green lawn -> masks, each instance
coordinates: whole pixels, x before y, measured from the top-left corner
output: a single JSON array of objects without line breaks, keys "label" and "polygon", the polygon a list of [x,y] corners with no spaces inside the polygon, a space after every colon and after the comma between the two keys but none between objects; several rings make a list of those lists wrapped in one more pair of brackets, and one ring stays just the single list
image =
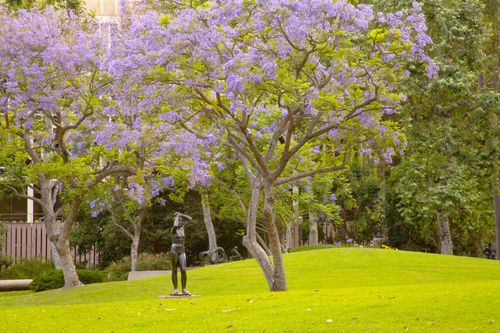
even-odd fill
[{"label": "green lawn", "polygon": [[158,300],[156,296],[169,293],[171,288],[169,277],[92,285],[69,290],[58,290],[39,293],[0,293],[0,332],[427,332],[500,332],[500,261],[435,255],[387,250],[356,248],[338,248],[293,253],[285,256],[290,292],[270,293],[255,261],[248,260],[188,271],[188,290],[200,296],[187,299],[172,299]]}]

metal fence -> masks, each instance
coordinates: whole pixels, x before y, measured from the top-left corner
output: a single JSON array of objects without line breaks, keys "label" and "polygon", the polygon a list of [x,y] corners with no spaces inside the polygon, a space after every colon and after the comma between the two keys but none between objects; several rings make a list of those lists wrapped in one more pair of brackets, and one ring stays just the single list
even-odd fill
[{"label": "metal fence", "polygon": [[[3,222],[5,227],[4,236],[4,242],[1,247],[0,252],[1,253],[10,257],[15,261],[22,259],[31,259],[38,258],[44,261],[52,260],[52,252],[50,242],[47,235],[45,225],[38,220],[33,223],[26,223],[23,221],[15,221]],[[85,263],[88,268],[95,268],[99,261],[99,254],[94,247],[92,250],[84,254],[79,254],[78,247],[71,247],[72,254],[75,264],[80,264]],[[63,227],[61,222],[58,227]]]}]

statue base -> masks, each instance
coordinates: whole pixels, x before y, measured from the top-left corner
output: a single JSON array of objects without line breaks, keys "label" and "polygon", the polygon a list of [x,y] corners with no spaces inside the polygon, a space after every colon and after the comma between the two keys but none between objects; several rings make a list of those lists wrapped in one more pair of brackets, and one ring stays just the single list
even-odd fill
[{"label": "statue base", "polygon": [[161,299],[166,299],[181,298],[185,298],[198,297],[201,295],[197,295],[177,294],[171,295],[173,294],[169,295],[161,295],[156,298]]}]

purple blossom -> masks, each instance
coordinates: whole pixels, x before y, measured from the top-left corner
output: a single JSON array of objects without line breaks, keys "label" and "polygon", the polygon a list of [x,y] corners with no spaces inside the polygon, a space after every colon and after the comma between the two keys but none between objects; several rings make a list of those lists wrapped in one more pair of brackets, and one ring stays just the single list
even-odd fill
[{"label": "purple blossom", "polygon": [[384,157],[385,161],[390,164],[391,162],[392,164],[392,157],[394,154],[394,148],[388,148],[385,150]]}]

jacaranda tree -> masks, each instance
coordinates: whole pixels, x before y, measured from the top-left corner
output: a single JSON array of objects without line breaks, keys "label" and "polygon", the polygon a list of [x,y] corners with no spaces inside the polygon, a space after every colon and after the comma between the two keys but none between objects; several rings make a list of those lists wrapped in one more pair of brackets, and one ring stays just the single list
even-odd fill
[{"label": "jacaranda tree", "polygon": [[[90,19],[81,19],[65,11],[58,11],[48,7],[43,10],[19,10],[16,14],[5,10],[0,12],[0,107],[2,114],[0,133],[1,146],[0,163],[6,168],[0,184],[19,196],[31,199],[41,206],[49,240],[54,245],[64,272],[65,288],[80,285],[70,251],[68,237],[86,195],[90,189],[111,174],[133,172],[130,167],[121,163],[117,150],[108,151],[92,133],[103,122],[99,120],[105,102],[103,96],[110,82],[109,77],[102,74],[101,67],[106,48],[105,43],[97,33],[99,27]],[[29,185],[33,185],[34,195],[24,191]],[[58,219],[62,220],[62,228],[56,223]]]},{"label": "jacaranda tree", "polygon": [[[435,76],[438,68],[422,50],[431,41],[427,34],[423,15],[417,1],[406,12],[386,13],[373,12],[372,7],[364,5],[355,6],[344,1],[319,0],[305,1],[252,1],[230,0],[180,6],[160,19],[151,14],[134,18],[143,26],[134,31],[136,37],[130,41],[130,56],[123,62],[141,67],[143,58],[133,53],[135,39],[147,39],[150,31],[158,31],[146,45],[153,46],[160,40],[162,46],[147,55],[157,63],[149,69],[146,84],[168,86],[163,99],[179,119],[198,119],[189,130],[195,133],[210,128],[221,136],[236,151],[252,185],[252,194],[248,207],[246,235],[243,244],[257,260],[272,291],[287,290],[287,285],[274,209],[275,187],[303,178],[341,169],[346,152],[359,151],[375,160],[383,157],[387,160],[404,145],[404,140],[391,118],[405,98],[398,90],[398,79],[407,74],[404,64],[409,62],[425,67],[429,76]],[[256,239],[256,224],[261,191],[263,195],[263,220],[268,232],[273,260],[268,257]],[[304,161],[300,156],[311,149],[315,150],[315,158]]]},{"label": "jacaranda tree", "polygon": [[[127,154],[127,164],[133,167],[136,172],[128,177],[115,177],[101,184],[97,197],[90,201],[94,215],[105,209],[110,213],[113,223],[126,233],[132,241],[131,250],[131,268],[134,272],[137,266],[139,242],[141,233],[141,226],[147,211],[157,200],[162,201],[159,195],[162,190],[168,189],[177,194],[184,193],[198,185],[205,186],[211,177],[209,173],[209,163],[212,159],[209,147],[215,142],[213,134],[208,133],[198,136],[187,130],[191,126],[192,120],[179,118],[163,101],[163,96],[168,88],[160,84],[144,84],[144,79],[148,69],[157,64],[157,52],[164,46],[163,32],[149,27],[150,18],[141,21],[132,19],[145,10],[140,4],[130,4],[123,9],[119,25],[113,26],[113,33],[103,67],[112,79],[105,97],[108,101],[99,124],[93,133],[108,150],[118,149],[122,154]],[[130,56],[141,60],[139,65],[133,62],[127,61]],[[143,32],[142,36],[136,35],[137,30]],[[155,14],[149,11],[144,17]],[[130,222],[122,225],[121,220]]]}]

